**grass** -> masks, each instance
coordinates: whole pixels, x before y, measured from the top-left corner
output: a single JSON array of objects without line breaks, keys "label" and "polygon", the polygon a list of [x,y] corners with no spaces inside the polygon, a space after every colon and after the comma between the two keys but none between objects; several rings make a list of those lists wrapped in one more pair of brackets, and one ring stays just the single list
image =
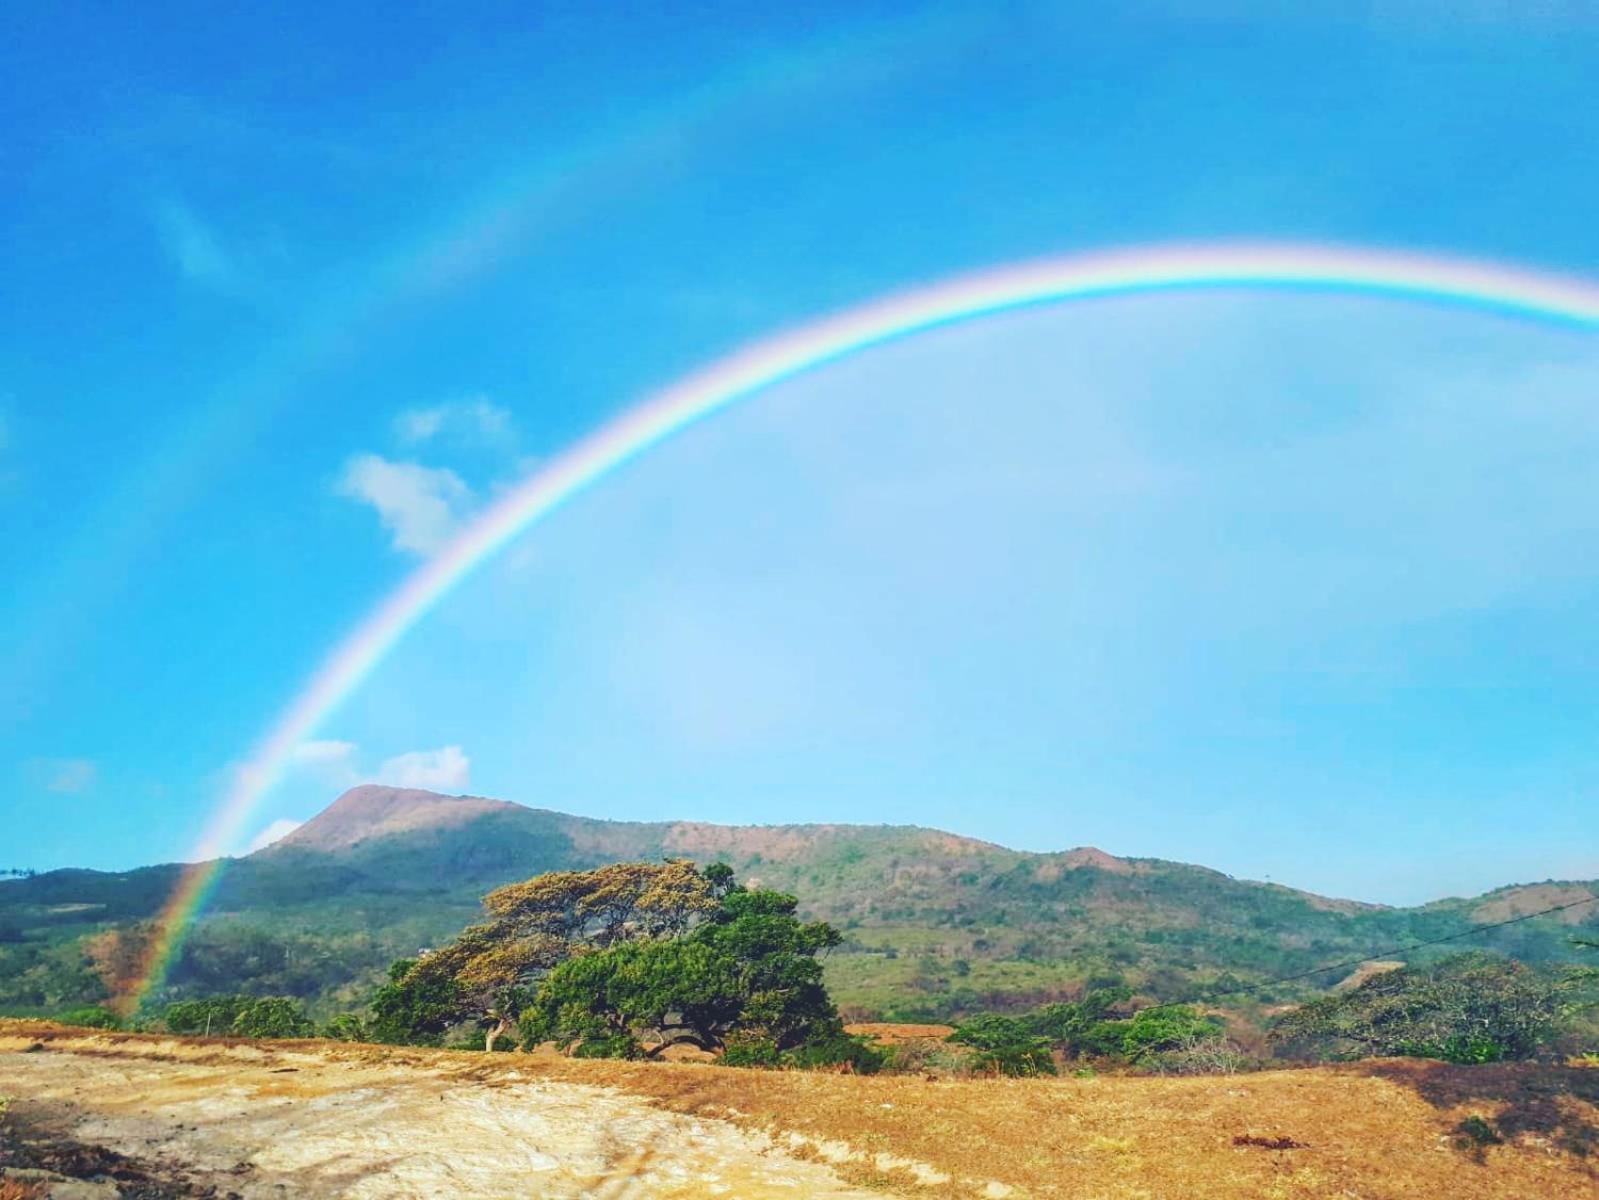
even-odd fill
[{"label": "grass", "polygon": [[739,1070],[703,1065],[565,1059],[550,1053],[494,1055],[311,1042],[250,1044],[104,1034],[0,1021],[0,1041],[22,1049],[30,1038],[83,1045],[83,1052],[139,1057],[289,1054],[303,1072],[317,1061],[383,1063],[490,1087],[528,1076],[610,1087],[648,1098],[668,1110],[723,1120],[770,1133],[781,1150],[829,1162],[855,1184],[906,1196],[1113,1200],[1590,1200],[1599,1195],[1599,1070],[1577,1065],[1500,1064],[1472,1068],[1412,1060],[1388,1060],[1220,1077],[1168,1077],[1101,1074],[1087,1078],[930,1080],[917,1076],[868,1076]]},{"label": "grass", "polygon": [[[1107,1076],[1050,1080],[951,1080],[736,1071],[717,1067],[585,1062],[531,1056],[523,1061],[549,1077],[610,1085],[649,1096],[672,1110],[724,1118],[772,1132],[834,1162],[857,1183],[886,1178],[915,1195],[970,1196],[993,1184],[992,1195],[1137,1200],[1164,1196],[1205,1200],[1382,1197],[1392,1200],[1578,1200],[1599,1196],[1599,1145],[1587,1152],[1599,1124],[1599,1072],[1553,1067],[1468,1068],[1417,1062],[1310,1068],[1202,1078]],[[1502,1144],[1456,1146],[1461,1124],[1490,1113]],[[912,1167],[892,1165],[896,1158],[945,1179],[941,1184],[916,1183]]]}]

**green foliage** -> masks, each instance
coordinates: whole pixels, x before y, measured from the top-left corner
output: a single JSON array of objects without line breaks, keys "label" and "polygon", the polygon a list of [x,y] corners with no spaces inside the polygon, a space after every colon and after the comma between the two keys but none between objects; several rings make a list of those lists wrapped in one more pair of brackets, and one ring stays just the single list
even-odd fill
[{"label": "green foliage", "polygon": [[578,1058],[635,1060],[643,1057],[643,1051],[637,1040],[630,1035],[626,1033],[584,1038],[572,1048],[572,1055]]},{"label": "green foliage", "polygon": [[1163,1052],[1178,1050],[1201,1040],[1217,1036],[1221,1031],[1221,1024],[1216,1019],[1202,1016],[1190,1006],[1175,1005],[1141,1010],[1126,1022],[1117,1022],[1121,1032],[1121,1053],[1130,1063],[1147,1064]]},{"label": "green foliage", "polygon": [[123,1027],[123,1022],[116,1014],[102,1007],[96,1006],[88,1006],[71,1009],[57,1016],[56,1020],[65,1025],[88,1028],[115,1030]]},{"label": "green foliage", "polygon": [[1122,1023],[1107,1019],[1115,1007],[1132,999],[1132,989],[1120,984],[1088,991],[1080,1001],[1049,1004],[1031,1014],[1028,1023],[1033,1032],[1045,1038],[1069,1057],[1099,1057],[1121,1052],[1123,1038]]},{"label": "green foliage", "polygon": [[1282,1017],[1272,1031],[1273,1040],[1286,1050],[1339,1055],[1352,1051],[1368,1055],[1433,1057],[1467,1064],[1531,1057],[1556,1034],[1562,1011],[1562,985],[1547,973],[1516,961],[1479,953],[1459,955],[1429,967],[1396,969],[1370,978],[1352,991],[1315,1000]]},{"label": "green foliage", "polygon": [[734,1034],[729,1035],[718,1060],[722,1065],[751,1068],[775,1068],[782,1065],[782,1052],[770,1038],[756,1034]]},{"label": "green foliage", "polygon": [[835,1040],[843,1030],[823,984],[818,954],[840,943],[839,933],[823,923],[799,921],[794,896],[736,887],[729,872],[717,870],[711,881],[720,900],[695,927],[674,936],[650,940],[620,940],[602,949],[569,957],[544,978],[521,1019],[526,1042],[552,1041],[564,1047],[632,1042],[654,1054],[681,1041],[709,1050],[734,1048],[733,1061],[775,1065],[783,1054],[814,1042],[816,1057],[847,1052]]},{"label": "green foliage", "polygon": [[817,1035],[791,1050],[784,1052],[781,1065],[804,1069],[847,1068],[852,1074],[873,1074],[883,1069],[890,1057],[889,1051],[872,1043],[869,1039],[840,1032]]},{"label": "green foliage", "polygon": [[253,1000],[236,1017],[231,1031],[234,1036],[249,1038],[305,1038],[313,1035],[314,1027],[300,1003],[288,997],[266,997]]},{"label": "green foliage", "polygon": [[346,1042],[365,1042],[372,1039],[365,1021],[358,1015],[350,1013],[342,1013],[334,1016],[323,1025],[319,1036],[331,1040]]},{"label": "green foliage", "polygon": [[401,959],[391,964],[388,983],[379,988],[372,997],[366,1031],[369,1040],[383,1044],[440,1045],[447,1029],[457,1020],[461,1005],[459,989],[453,980],[430,975],[418,976],[414,974],[415,960]]},{"label": "green foliage", "polygon": [[947,1040],[956,1044],[968,1046],[977,1051],[977,1065],[980,1070],[1011,1076],[1054,1075],[1056,1070],[1047,1039],[1033,1031],[1033,1024],[1029,1020],[995,1014],[981,1014],[957,1025]]},{"label": "green foliage", "polygon": [[167,1007],[162,1018],[168,1030],[177,1034],[190,1035],[227,1036],[231,1034],[235,1023],[254,1001],[250,996],[224,995],[201,1000],[176,1002]]}]

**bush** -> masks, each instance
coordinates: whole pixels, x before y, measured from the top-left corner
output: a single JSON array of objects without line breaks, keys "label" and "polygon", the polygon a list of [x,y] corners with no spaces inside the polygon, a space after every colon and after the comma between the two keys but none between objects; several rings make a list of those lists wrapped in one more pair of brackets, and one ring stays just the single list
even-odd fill
[{"label": "bush", "polygon": [[363,1042],[367,1040],[368,1034],[365,1022],[355,1014],[344,1013],[336,1015],[324,1025],[321,1036],[327,1039],[346,1042]]},{"label": "bush", "polygon": [[618,1034],[609,1036],[588,1037],[578,1042],[572,1050],[572,1055],[577,1058],[600,1059],[621,1059],[632,1060],[642,1058],[643,1052],[639,1042],[629,1034]]},{"label": "bush", "polygon": [[946,1040],[953,1043],[968,1046],[977,1051],[975,1065],[979,1070],[1010,1076],[1054,1075],[1056,1071],[1047,1038],[1033,1032],[1031,1023],[1023,1019],[984,1013],[959,1024]]},{"label": "bush", "polygon": [[283,997],[268,997],[255,1000],[236,1017],[231,1031],[234,1036],[249,1038],[300,1038],[312,1036],[314,1029],[298,1001]]},{"label": "bush", "polygon": [[1119,1022],[1122,1054],[1133,1064],[1149,1065],[1162,1053],[1178,1051],[1197,1043],[1216,1038],[1221,1033],[1221,1024],[1216,1019],[1202,1016],[1191,1007],[1178,1005],[1144,1009],[1125,1022]]},{"label": "bush", "polygon": [[1124,1022],[1106,1019],[1113,1009],[1131,998],[1131,989],[1118,984],[1091,990],[1075,1003],[1058,1003],[1047,1005],[1026,1019],[1034,1032],[1046,1038],[1068,1057],[1107,1056],[1121,1053]]},{"label": "bush", "polygon": [[415,960],[401,958],[389,967],[389,982],[376,991],[370,1005],[371,1017],[367,1030],[370,1040],[383,1044],[440,1045],[445,1032],[458,1017],[460,1006],[460,989],[453,981],[414,974]]},{"label": "bush", "polygon": [[726,1039],[724,1048],[717,1061],[726,1066],[775,1068],[782,1065],[782,1052],[771,1038],[757,1035],[733,1034]]},{"label": "bush", "polygon": [[1425,968],[1405,967],[1374,976],[1351,991],[1315,1000],[1282,1017],[1271,1031],[1272,1040],[1283,1050],[1336,1055],[1356,1054],[1439,1058],[1454,1062],[1477,1063],[1530,1058],[1553,1038],[1565,1011],[1565,985],[1524,964],[1484,953],[1459,955]]},{"label": "bush", "polygon": [[117,1015],[102,1007],[96,1006],[88,1006],[73,1009],[59,1015],[55,1020],[64,1025],[86,1028],[113,1030],[122,1028],[122,1021]]},{"label": "bush", "polygon": [[1193,1037],[1180,1046],[1159,1052],[1147,1058],[1144,1064],[1160,1074],[1199,1075],[1233,1074],[1249,1065],[1249,1061],[1237,1045],[1222,1035]]},{"label": "bush", "polygon": [[847,1067],[851,1072],[859,1074],[872,1074],[881,1070],[889,1055],[885,1050],[872,1044],[868,1039],[839,1032],[816,1037],[784,1055],[784,1064],[803,1069],[814,1069],[834,1067]]},{"label": "bush", "polygon": [[168,1005],[162,1020],[171,1033],[186,1035],[225,1036],[230,1034],[236,1019],[254,1002],[250,996],[218,996],[201,1000],[183,1001]]}]

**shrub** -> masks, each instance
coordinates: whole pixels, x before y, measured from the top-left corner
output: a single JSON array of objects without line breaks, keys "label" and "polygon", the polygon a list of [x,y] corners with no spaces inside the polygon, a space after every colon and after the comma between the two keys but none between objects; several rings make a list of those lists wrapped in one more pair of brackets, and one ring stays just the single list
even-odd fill
[{"label": "shrub", "polygon": [[255,1000],[236,1017],[231,1031],[234,1036],[250,1038],[297,1038],[310,1037],[314,1028],[297,1001],[283,997],[267,997]]},{"label": "shrub", "polygon": [[733,1034],[727,1038],[722,1052],[717,1061],[727,1066],[774,1068],[781,1065],[782,1053],[773,1039],[757,1035]]},{"label": "shrub", "polygon": [[1204,1017],[1191,1007],[1179,1005],[1140,1010],[1129,1021],[1116,1023],[1121,1026],[1121,1052],[1131,1063],[1149,1065],[1159,1054],[1175,1051],[1216,1036],[1221,1032],[1220,1022],[1213,1018]]},{"label": "shrub", "polygon": [[460,1007],[459,988],[452,979],[414,973],[415,960],[403,959],[395,962],[389,967],[389,982],[376,991],[370,1003],[371,1018],[366,1029],[372,1041],[385,1044],[440,1045],[445,1032],[457,1017]]},{"label": "shrub", "polygon": [[1562,984],[1524,964],[1485,953],[1459,955],[1426,968],[1405,967],[1374,976],[1349,992],[1317,999],[1282,1017],[1270,1033],[1274,1042],[1284,1049],[1339,1054],[1430,1057],[1469,1063],[1529,1058],[1553,1038],[1564,1012]]},{"label": "shrub", "polygon": [[1162,1051],[1147,1058],[1145,1064],[1161,1074],[1192,1075],[1233,1074],[1247,1066],[1249,1061],[1237,1045],[1225,1037],[1215,1034],[1208,1036],[1196,1036],[1177,1047]]},{"label": "shrub", "polygon": [[593,1059],[624,1059],[631,1060],[643,1057],[643,1052],[637,1040],[627,1033],[607,1036],[588,1037],[578,1042],[572,1051],[573,1057]]},{"label": "shrub", "polygon": [[321,1036],[327,1039],[346,1042],[365,1042],[368,1036],[365,1022],[358,1015],[345,1013],[336,1015],[324,1025]]},{"label": "shrub", "polygon": [[102,1007],[96,1006],[88,1006],[73,1009],[59,1015],[55,1020],[64,1025],[87,1028],[114,1030],[122,1028],[122,1021],[117,1015]]},{"label": "shrub", "polygon": [[252,997],[244,996],[219,996],[198,1000],[177,1002],[166,1007],[163,1019],[168,1030],[173,1033],[187,1035],[228,1036],[241,1013],[253,1003]]},{"label": "shrub", "polygon": [[1046,1038],[1068,1057],[1105,1056],[1120,1053],[1124,1023],[1106,1019],[1113,1009],[1131,998],[1131,989],[1118,984],[1089,991],[1078,1002],[1049,1004],[1029,1016],[1028,1022],[1034,1032]]},{"label": "shrub", "polygon": [[1031,1023],[1024,1019],[984,1013],[959,1024],[949,1036],[948,1041],[973,1048],[977,1053],[976,1066],[979,1070],[1010,1076],[1030,1076],[1056,1073],[1047,1038],[1033,1032]]},{"label": "shrub", "polygon": [[784,1054],[784,1064],[803,1069],[846,1067],[856,1074],[871,1074],[880,1071],[889,1056],[885,1050],[872,1044],[869,1039],[837,1032],[819,1036]]}]

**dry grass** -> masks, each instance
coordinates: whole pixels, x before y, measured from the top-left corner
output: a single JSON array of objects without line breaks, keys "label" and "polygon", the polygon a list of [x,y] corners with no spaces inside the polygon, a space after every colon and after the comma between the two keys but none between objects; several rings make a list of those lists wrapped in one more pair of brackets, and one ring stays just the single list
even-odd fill
[{"label": "dry grass", "polygon": [[[1094,1200],[1379,1198],[1386,1200],[1594,1200],[1599,1190],[1599,1072],[1577,1068],[1529,1067],[1462,1068],[1416,1061],[1270,1072],[1220,1078],[1118,1077],[1048,1080],[949,1080],[737,1071],[722,1068],[572,1061],[532,1056],[540,1073],[579,1082],[602,1082],[653,1098],[673,1110],[726,1118],[783,1135],[795,1134],[858,1182],[877,1182],[920,1195],[972,1196],[993,1183],[992,1195],[1081,1197]],[[1485,1117],[1507,1140],[1484,1151],[1461,1141],[1456,1128],[1471,1115]],[[915,1183],[909,1164],[921,1164],[947,1179],[938,1185]]]},{"label": "dry grass", "polygon": [[849,1024],[845,1028],[846,1033],[867,1037],[877,1044],[884,1046],[895,1046],[906,1042],[928,1040],[941,1041],[954,1032],[953,1026],[938,1024],[920,1024],[873,1022]]},{"label": "dry grass", "polygon": [[[313,1071],[315,1061],[403,1063],[492,1086],[515,1074],[607,1086],[649,1098],[668,1110],[724,1119],[770,1132],[786,1148],[835,1162],[843,1175],[892,1193],[917,1196],[1070,1197],[1079,1200],[1590,1200],[1599,1197],[1599,1069],[1518,1065],[1467,1068],[1415,1061],[1389,1061],[1221,1077],[1105,1076],[1051,1080],[956,1080],[746,1071],[702,1065],[567,1060],[551,1054],[495,1055],[309,1043],[239,1045],[95,1035],[0,1023],[0,1041],[78,1039],[89,1052],[192,1059],[277,1055]],[[1502,1142],[1469,1138],[1470,1117],[1479,1117]]]}]

